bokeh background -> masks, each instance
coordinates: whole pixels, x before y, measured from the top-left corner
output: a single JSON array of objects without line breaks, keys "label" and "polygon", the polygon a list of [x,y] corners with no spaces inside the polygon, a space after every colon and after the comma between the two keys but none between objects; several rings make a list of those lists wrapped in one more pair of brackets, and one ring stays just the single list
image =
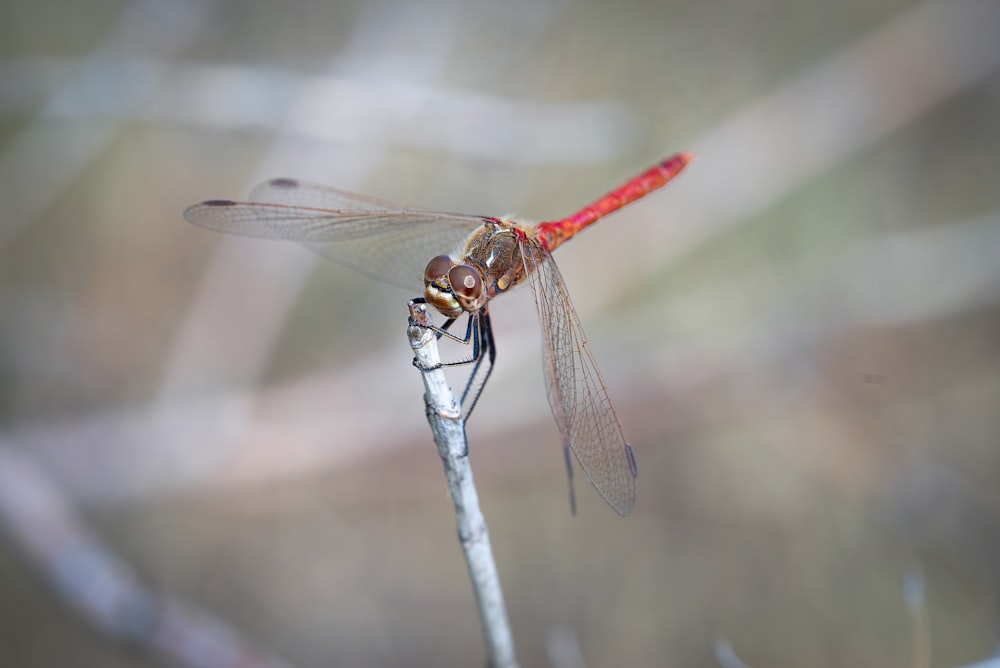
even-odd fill
[{"label": "bokeh background", "polygon": [[639,462],[639,501],[631,517],[620,519],[578,481],[579,515],[571,519],[558,435],[545,400],[534,306],[526,289],[494,303],[499,365],[468,428],[472,460],[524,666],[960,666],[987,660],[997,644],[1000,610],[1000,3],[990,0],[741,1],[275,2],[6,0],[0,8],[0,660],[3,666],[249,665],[245,647],[295,666],[482,666],[482,642],[440,465],[423,416],[422,386],[404,336],[407,294],[321,260],[293,244],[221,237],[183,222],[183,207],[207,198],[239,198],[265,177],[295,176],[422,207],[541,220],[565,215],[661,158],[683,149],[701,156],[677,182],[586,232],[556,255]]}]

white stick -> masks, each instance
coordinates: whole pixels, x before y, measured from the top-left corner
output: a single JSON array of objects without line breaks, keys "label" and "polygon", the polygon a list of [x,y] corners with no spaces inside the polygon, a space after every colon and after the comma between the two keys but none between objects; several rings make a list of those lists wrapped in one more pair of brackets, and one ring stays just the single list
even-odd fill
[{"label": "white stick", "polygon": [[517,668],[517,663],[512,635],[497,571],[491,548],[487,526],[478,504],[478,498],[468,457],[468,448],[461,408],[448,384],[440,364],[436,335],[427,326],[427,305],[410,302],[410,324],[408,337],[418,368],[434,370],[421,371],[425,388],[426,412],[444,467],[456,515],[459,539],[464,553],[478,606],[487,647],[487,656],[491,668]]}]

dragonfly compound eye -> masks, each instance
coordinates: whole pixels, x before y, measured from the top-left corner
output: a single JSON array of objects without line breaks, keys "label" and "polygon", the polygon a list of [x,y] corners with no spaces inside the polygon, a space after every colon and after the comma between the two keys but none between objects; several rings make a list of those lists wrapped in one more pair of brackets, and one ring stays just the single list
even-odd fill
[{"label": "dragonfly compound eye", "polygon": [[476,310],[481,307],[484,294],[482,276],[474,267],[466,264],[454,266],[448,273],[448,276],[452,291],[465,310]]},{"label": "dragonfly compound eye", "polygon": [[424,277],[425,283],[436,283],[442,278],[446,276],[454,265],[451,259],[448,255],[440,255],[433,258],[426,267]]}]

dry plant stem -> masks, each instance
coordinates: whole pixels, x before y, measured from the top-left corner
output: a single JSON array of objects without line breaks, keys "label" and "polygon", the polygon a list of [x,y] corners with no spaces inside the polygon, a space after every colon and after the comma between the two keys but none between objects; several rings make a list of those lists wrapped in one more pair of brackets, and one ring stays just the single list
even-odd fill
[{"label": "dry plant stem", "polygon": [[[445,470],[451,496],[455,509],[459,538],[469,571],[483,627],[489,664],[493,668],[514,668],[517,664],[510,626],[485,520],[480,510],[468,457],[468,448],[461,408],[447,382],[442,369],[438,368],[431,371],[422,371],[425,393],[426,412]],[[415,355],[416,364],[422,369],[433,368],[440,364],[436,334],[425,327],[428,323],[426,305],[410,302],[410,323],[408,338]]]}]

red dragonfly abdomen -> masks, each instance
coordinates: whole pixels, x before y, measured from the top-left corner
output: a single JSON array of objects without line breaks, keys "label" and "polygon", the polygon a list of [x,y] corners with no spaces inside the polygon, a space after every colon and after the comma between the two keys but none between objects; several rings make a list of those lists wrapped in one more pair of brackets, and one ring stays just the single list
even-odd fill
[{"label": "red dragonfly abdomen", "polygon": [[558,221],[540,222],[534,229],[535,236],[544,247],[550,252],[580,231],[598,220],[664,186],[679,174],[696,157],[690,153],[680,153],[669,158],[658,164],[570,216]]}]

